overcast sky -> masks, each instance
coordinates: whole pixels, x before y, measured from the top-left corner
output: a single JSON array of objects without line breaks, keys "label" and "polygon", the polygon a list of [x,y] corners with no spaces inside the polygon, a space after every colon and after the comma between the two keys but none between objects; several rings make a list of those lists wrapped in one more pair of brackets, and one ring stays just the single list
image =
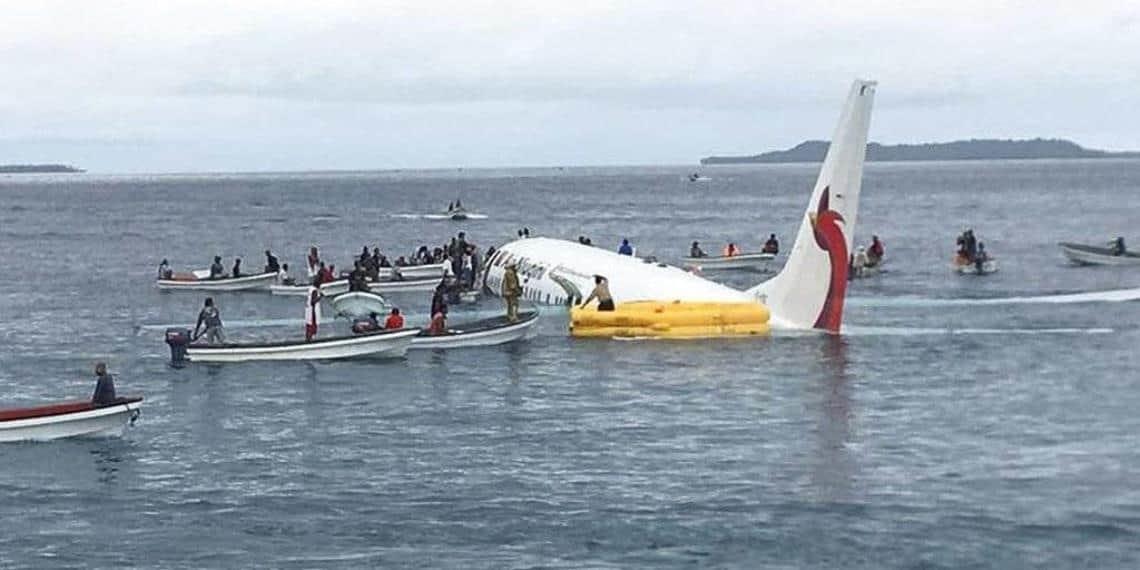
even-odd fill
[{"label": "overcast sky", "polygon": [[0,0],[0,162],[65,162],[102,172],[231,171],[501,166],[695,163],[703,155],[755,153],[829,135],[850,82],[855,76],[880,80],[871,139],[884,142],[924,142],[976,137],[1065,137],[1098,149],[1140,149],[1140,1],[876,1],[746,0],[742,1],[426,0],[395,2],[252,0],[187,1],[169,0]]}]

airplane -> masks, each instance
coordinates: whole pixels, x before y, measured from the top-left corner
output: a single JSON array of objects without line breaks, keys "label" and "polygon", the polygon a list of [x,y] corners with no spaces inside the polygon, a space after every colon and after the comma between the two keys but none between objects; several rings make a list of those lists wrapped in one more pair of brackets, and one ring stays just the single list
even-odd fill
[{"label": "airplane", "polygon": [[706,279],[681,268],[560,239],[537,237],[520,239],[503,245],[486,262],[483,275],[484,289],[499,295],[506,266],[515,264],[523,291],[522,298],[536,304],[573,305],[580,302],[594,288],[594,275],[605,275],[619,313],[623,305],[634,306],[645,303],[704,305],[763,304],[771,314],[764,328],[840,332],[848,275],[848,266],[857,214],[872,105],[877,82],[856,79],[850,89],[787,262],[778,275],[743,292]]}]

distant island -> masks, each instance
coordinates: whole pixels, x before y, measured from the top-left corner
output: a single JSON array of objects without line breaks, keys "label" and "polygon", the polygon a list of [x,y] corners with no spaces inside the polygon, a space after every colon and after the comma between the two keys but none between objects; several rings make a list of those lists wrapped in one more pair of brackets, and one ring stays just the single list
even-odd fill
[{"label": "distant island", "polygon": [[[940,143],[886,145],[872,142],[867,145],[866,160],[871,161],[941,161],[964,160],[1040,159],[1111,158],[1140,157],[1140,152],[1115,152],[1087,149],[1071,141],[1060,139],[1038,139],[1028,140],[975,139]],[[825,156],[829,142],[814,140],[804,142],[787,150],[773,151],[751,156],[714,156],[701,159],[701,165],[760,163],[821,162]]]},{"label": "distant island", "polygon": [[57,164],[12,164],[10,165],[0,165],[0,174],[7,174],[16,173],[20,174],[27,173],[82,173],[86,171],[69,165]]}]

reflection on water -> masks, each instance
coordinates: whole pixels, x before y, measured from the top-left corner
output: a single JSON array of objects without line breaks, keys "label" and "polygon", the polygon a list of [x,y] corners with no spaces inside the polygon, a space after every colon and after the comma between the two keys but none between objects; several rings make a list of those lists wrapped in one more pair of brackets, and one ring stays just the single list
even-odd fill
[{"label": "reflection on water", "polygon": [[856,467],[853,459],[847,448],[851,438],[852,406],[848,370],[848,340],[838,335],[828,335],[820,339],[820,353],[821,382],[818,388],[817,419],[817,456],[812,475],[812,481],[822,500],[840,502],[849,500],[852,481]]}]

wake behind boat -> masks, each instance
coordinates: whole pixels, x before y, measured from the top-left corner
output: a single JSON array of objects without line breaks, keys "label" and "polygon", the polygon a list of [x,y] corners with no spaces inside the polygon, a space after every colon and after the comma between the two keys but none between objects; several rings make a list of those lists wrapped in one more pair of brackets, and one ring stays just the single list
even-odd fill
[{"label": "wake behind boat", "polygon": [[186,361],[202,363],[213,363],[259,361],[322,360],[334,360],[363,357],[390,358],[402,357],[419,331],[414,329],[381,330],[358,335],[318,338],[307,342],[303,340],[257,343],[236,343],[212,345],[200,344],[190,344],[191,332],[184,329],[167,329],[166,340],[171,349],[172,362],[176,367]]},{"label": "wake behind boat", "polygon": [[448,349],[500,345],[524,339],[531,335],[538,320],[539,314],[536,310],[519,313],[519,320],[511,323],[505,315],[466,323],[458,324],[448,328],[444,333],[433,335],[424,330],[412,339],[411,349]]},{"label": "wake behind boat", "polygon": [[106,405],[97,405],[88,400],[21,408],[0,409],[0,442],[33,441],[45,441],[74,437],[114,437],[122,435],[126,427],[137,419],[143,397],[126,397]]},{"label": "wake behind boat", "polygon": [[1079,265],[1110,265],[1115,266],[1140,265],[1140,254],[1123,250],[1123,247],[1101,247],[1065,242],[1060,242],[1059,246],[1066,258]]}]

